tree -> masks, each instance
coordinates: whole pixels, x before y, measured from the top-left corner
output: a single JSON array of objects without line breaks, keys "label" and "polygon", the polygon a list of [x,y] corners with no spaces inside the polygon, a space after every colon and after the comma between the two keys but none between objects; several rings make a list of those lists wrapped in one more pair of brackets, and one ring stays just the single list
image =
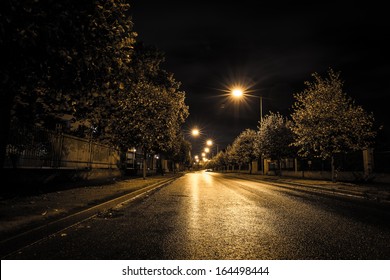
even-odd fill
[{"label": "tree", "polygon": [[175,173],[175,164],[177,163],[182,164],[182,165],[187,167],[190,165],[191,159],[191,146],[190,142],[184,139],[183,135],[180,132],[176,137],[174,144],[171,149],[166,152],[167,156],[168,159],[172,160],[173,164],[173,170]]},{"label": "tree", "polygon": [[1,166],[3,161],[10,120],[16,117],[22,124],[39,125],[50,129],[65,115],[71,116],[73,121],[79,124],[77,135],[88,136],[124,149],[135,146],[143,148],[145,154],[154,151],[167,151],[173,147],[176,135],[188,114],[188,107],[184,104],[185,93],[180,90],[180,83],[175,80],[172,74],[167,72],[160,67],[165,58],[163,54],[156,49],[139,44],[135,46],[136,33],[132,31],[133,25],[130,14],[130,6],[126,0],[94,0],[90,1],[64,0],[55,0],[36,1],[16,0],[6,2],[5,8],[0,11],[1,20],[0,27],[2,46],[6,47],[6,55],[15,54],[11,59],[4,59],[1,65],[1,100],[6,109],[2,110],[1,127]]},{"label": "tree", "polygon": [[258,135],[256,131],[251,129],[246,129],[235,139],[232,145],[233,150],[235,151],[237,163],[240,165],[243,164],[249,164],[249,169],[250,175],[252,172],[252,162],[257,159],[258,159],[259,155],[258,142]]},{"label": "tree", "polygon": [[259,149],[262,155],[269,158],[277,159],[279,163],[279,171],[281,174],[281,161],[283,158],[287,158],[294,155],[294,149],[290,146],[293,141],[293,134],[290,127],[290,121],[278,113],[274,113],[270,112],[269,114],[265,116],[259,126]]},{"label": "tree", "polygon": [[38,125],[51,128],[65,113],[73,116],[75,120],[104,119],[104,115],[109,115],[117,94],[123,86],[123,81],[131,56],[136,34],[132,31],[133,25],[129,12],[129,4],[124,0],[96,0],[92,1],[62,0],[29,1],[25,0],[5,1],[0,14],[1,45],[3,49],[3,57],[0,70],[1,76],[1,101],[3,108],[0,120],[1,128],[0,146],[1,152],[1,167],[3,162],[10,121],[16,118],[25,125]]},{"label": "tree", "polygon": [[216,170],[223,166],[222,161],[221,163],[222,155],[222,151],[220,151],[205,164],[206,169],[211,168]]},{"label": "tree", "polygon": [[95,122],[102,132],[100,138],[105,141],[115,144],[125,149],[134,146],[141,147],[144,153],[144,178],[146,175],[145,163],[147,154],[153,152],[164,152],[173,151],[177,141],[176,142],[181,127],[188,115],[188,106],[185,105],[185,92],[180,90],[181,84],[175,80],[174,76],[160,67],[164,60],[164,54],[156,48],[149,46],[145,46],[141,43],[135,45],[133,57],[129,67],[129,79],[125,81],[122,92],[117,102],[117,106],[111,110],[111,116],[106,118],[107,122],[101,123],[99,118]]},{"label": "tree", "polygon": [[293,120],[292,130],[296,136],[293,145],[299,148],[299,154],[305,157],[310,155],[324,159],[331,158],[332,180],[335,180],[334,155],[338,153],[345,153],[349,151],[361,150],[371,146],[376,134],[373,128],[374,119],[373,114],[366,113],[361,106],[356,105],[354,101],[342,91],[343,83],[340,78],[340,74],[329,68],[328,77],[323,78],[317,73],[312,74],[314,81],[310,82],[306,80],[305,85],[308,87],[302,92],[294,95],[296,101],[293,107],[294,110],[291,116]]},{"label": "tree", "polygon": [[234,170],[234,166],[237,162],[236,152],[232,145],[228,145],[223,155],[223,160],[226,166],[226,169],[228,172],[230,164],[232,166],[232,170]]}]

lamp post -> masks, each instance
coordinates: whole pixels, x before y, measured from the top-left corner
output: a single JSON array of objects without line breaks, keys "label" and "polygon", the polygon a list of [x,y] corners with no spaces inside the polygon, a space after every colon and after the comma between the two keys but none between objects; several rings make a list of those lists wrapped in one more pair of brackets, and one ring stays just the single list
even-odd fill
[{"label": "lamp post", "polygon": [[[243,97],[245,92],[241,87],[236,87],[231,90],[231,94],[234,98],[238,98],[239,99]],[[260,112],[260,126],[261,128],[263,117],[263,106],[262,97],[260,94],[259,98]],[[262,174],[264,174],[264,162],[262,154],[260,157]]]},{"label": "lamp post", "polygon": [[[243,98],[245,94],[245,90],[239,87],[236,87],[231,90],[231,94],[234,98],[239,99]],[[262,96],[259,96],[260,114],[260,123],[262,122],[263,114],[263,107]]]},{"label": "lamp post", "polygon": [[263,112],[262,114],[263,109],[262,100],[262,96],[259,96],[260,102],[260,127],[262,122],[263,116]]}]

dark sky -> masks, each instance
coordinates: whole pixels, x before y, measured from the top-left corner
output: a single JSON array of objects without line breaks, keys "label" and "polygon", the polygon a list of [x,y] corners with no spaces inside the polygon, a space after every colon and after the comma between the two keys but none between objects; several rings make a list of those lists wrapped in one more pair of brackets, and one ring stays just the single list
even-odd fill
[{"label": "dark sky", "polygon": [[[307,2],[291,1],[225,1],[221,2],[209,1],[159,1],[135,0],[130,2],[132,7],[134,30],[139,33],[138,40],[148,45],[152,45],[165,52],[166,61],[163,67],[174,74],[186,93],[186,102],[190,109],[190,115],[184,127],[187,132],[194,126],[198,126],[202,132],[203,139],[213,138],[221,150],[229,144],[246,128],[256,129],[260,115],[259,96],[263,96],[263,115],[271,111],[289,115],[294,101],[293,94],[304,90],[304,81],[311,80],[311,74],[316,72],[324,76],[329,68],[339,71],[344,82],[344,91],[368,111],[373,112],[379,124],[387,122],[387,105],[385,98],[389,91],[389,77],[390,23],[387,9],[382,1],[359,2],[347,1],[338,1],[334,3],[314,1]],[[234,84],[239,83],[247,87],[252,97],[246,97],[245,102],[235,103],[227,97],[227,90]],[[196,148],[201,140],[190,140]]]}]

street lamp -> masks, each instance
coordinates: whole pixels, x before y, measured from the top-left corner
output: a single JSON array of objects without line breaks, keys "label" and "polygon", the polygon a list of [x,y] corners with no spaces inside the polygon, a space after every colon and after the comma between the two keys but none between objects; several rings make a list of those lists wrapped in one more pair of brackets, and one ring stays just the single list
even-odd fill
[{"label": "street lamp", "polygon": [[239,88],[233,88],[232,91],[232,95],[237,98],[238,98],[242,97],[244,93],[243,89]]},{"label": "street lamp", "polygon": [[192,134],[192,135],[196,137],[200,135],[200,132],[198,128],[194,128],[194,130],[193,128],[191,132]]},{"label": "street lamp", "polygon": [[[244,97],[245,97],[245,91],[244,89],[239,87],[234,87],[236,88],[231,89],[231,95],[236,99],[240,99]],[[262,96],[259,96],[260,106],[260,125],[261,125],[263,113],[261,112],[263,111]]]},{"label": "street lamp", "polygon": [[[207,139],[209,140],[206,140],[206,144],[209,148],[210,146],[209,152],[211,148],[211,150],[212,151],[214,150],[210,147],[212,147],[214,145],[213,141],[211,139]],[[216,145],[216,154],[218,154],[218,145]],[[212,157],[214,156],[213,152],[212,152],[211,152],[211,157]]]}]

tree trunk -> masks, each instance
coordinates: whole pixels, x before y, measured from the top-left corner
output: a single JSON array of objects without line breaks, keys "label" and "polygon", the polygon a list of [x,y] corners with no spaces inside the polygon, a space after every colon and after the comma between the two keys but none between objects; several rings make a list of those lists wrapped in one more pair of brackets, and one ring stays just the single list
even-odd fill
[{"label": "tree trunk", "polygon": [[279,166],[279,176],[282,176],[282,160],[280,159],[278,160]]},{"label": "tree trunk", "polygon": [[336,182],[335,172],[334,157],[332,154],[331,161],[331,174],[332,182]]},{"label": "tree trunk", "polygon": [[144,151],[143,160],[143,179],[146,179],[146,167],[147,159],[147,155],[146,151]]},{"label": "tree trunk", "polygon": [[260,157],[261,172],[262,175],[266,174],[264,172],[264,158],[262,154]]}]

